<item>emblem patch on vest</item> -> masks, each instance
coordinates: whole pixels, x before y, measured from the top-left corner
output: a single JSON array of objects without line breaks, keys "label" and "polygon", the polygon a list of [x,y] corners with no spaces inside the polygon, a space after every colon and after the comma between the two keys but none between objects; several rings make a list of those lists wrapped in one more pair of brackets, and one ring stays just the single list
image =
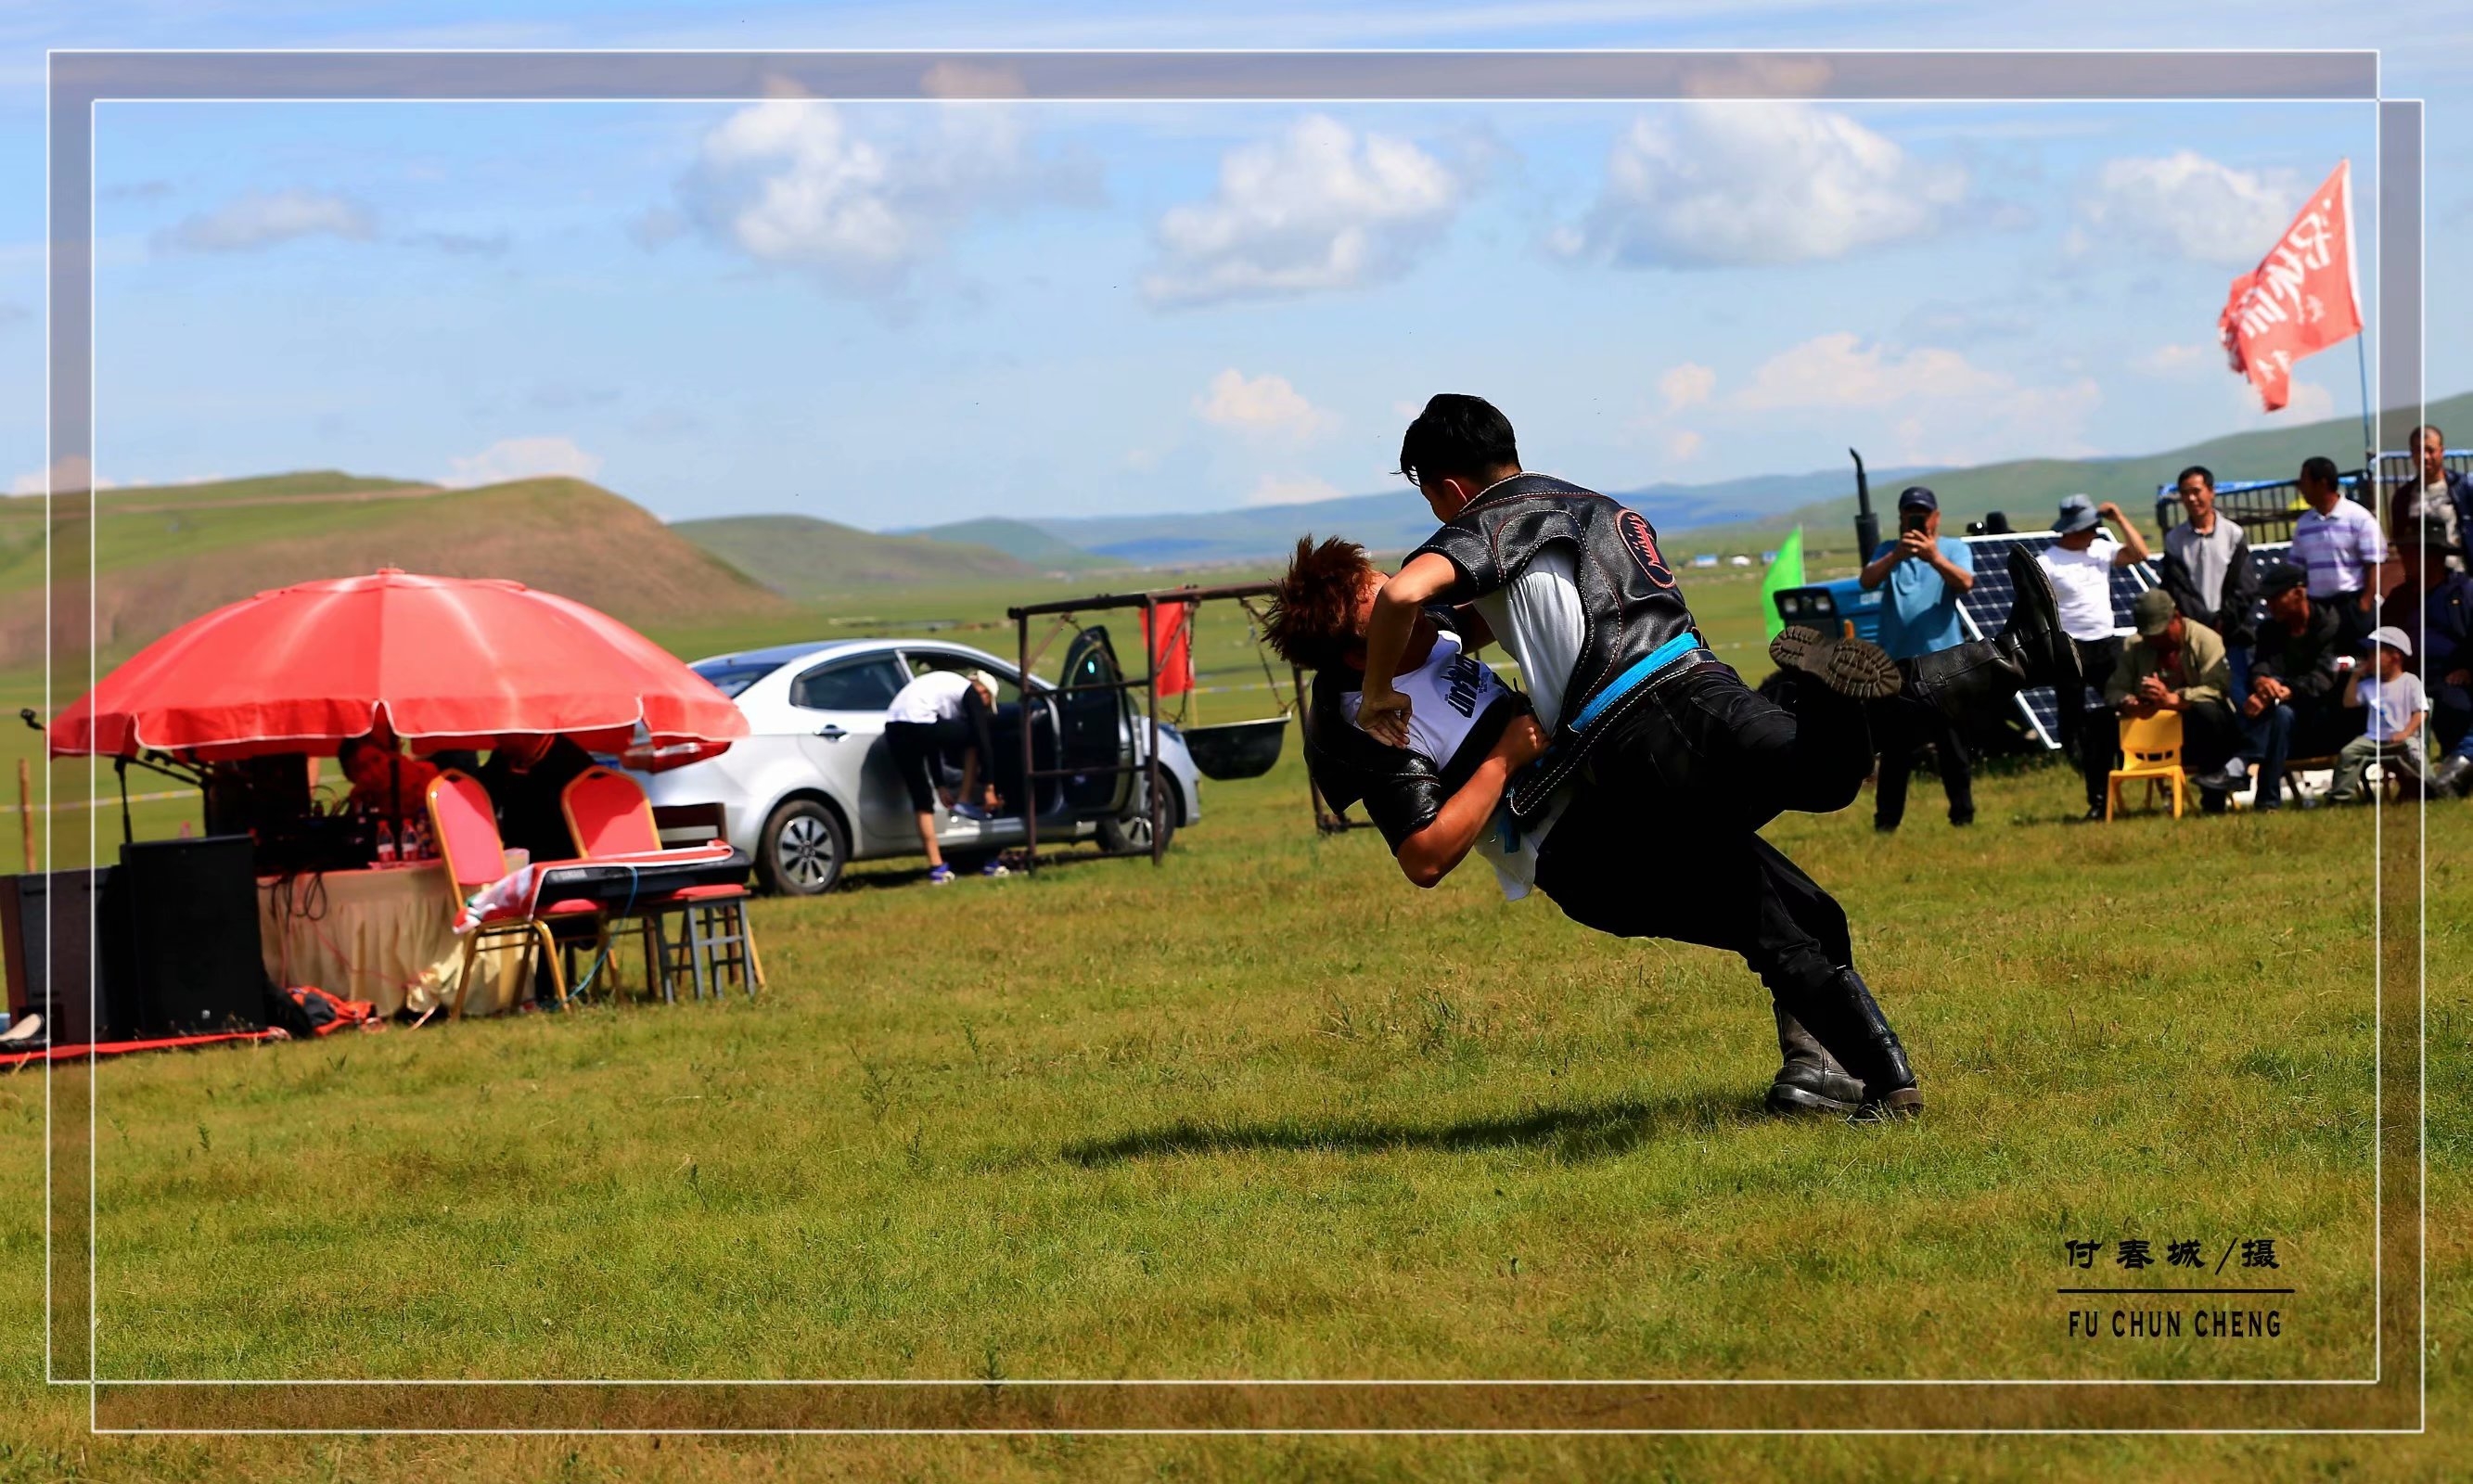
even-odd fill
[{"label": "emblem patch on vest", "polygon": [[1653,534],[1646,520],[1636,510],[1624,509],[1618,518],[1618,529],[1624,542],[1650,580],[1661,587],[1672,588],[1675,584],[1658,550]]}]

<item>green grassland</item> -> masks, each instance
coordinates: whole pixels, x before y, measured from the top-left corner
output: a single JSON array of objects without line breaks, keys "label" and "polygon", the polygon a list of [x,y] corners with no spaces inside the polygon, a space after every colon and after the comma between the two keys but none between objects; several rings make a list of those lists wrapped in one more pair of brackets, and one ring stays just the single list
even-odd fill
[{"label": "green grassland", "polygon": [[[2076,826],[2077,781],[2053,768],[2006,772],[1979,785],[1980,826],[1873,835],[1865,809],[1780,821],[1771,835],[1847,903],[1861,963],[1911,1046],[1933,1108],[1906,1128],[1776,1125],[1756,1111],[1775,1052],[1757,984],[1723,954],[1587,934],[1541,899],[1507,906],[1476,871],[1419,894],[1367,834],[1315,838],[1294,748],[1265,778],[1214,785],[1164,867],[1101,860],[930,892],[902,861],[860,868],[834,897],[756,905],[771,991],[755,1002],[633,1006],[106,1065],[98,1079],[97,1354],[109,1376],[1649,1377],[2315,1376],[2369,1370],[2374,1088],[2366,810]],[[14,1358],[0,1478],[1542,1477],[2449,1478],[2466,1424],[2468,1041],[2465,898],[2473,809],[2429,811],[2431,1426],[2426,1439],[1375,1439],[88,1438],[84,1393],[40,1387],[35,1354]],[[2065,1337],[2063,1236],[2229,1239],[2275,1236],[2291,1303],[2285,1340],[2241,1348],[2175,1340],[2091,1350]],[[852,596],[786,617],[658,631],[684,655],[797,637],[932,632],[1011,656],[1002,603],[1090,589],[1086,581]],[[1241,612],[1208,608],[1196,646],[1202,722],[1270,711]],[[1709,638],[1750,675],[1762,670],[1754,573],[1688,579]],[[0,1079],[1,1158],[12,1189],[41,1188],[41,1083]],[[0,1303],[30,1340],[40,1319],[39,1215],[11,1206]],[[435,1394],[407,1392],[359,1422],[420,1419]],[[1643,889],[1669,864],[1645,848]]]}]

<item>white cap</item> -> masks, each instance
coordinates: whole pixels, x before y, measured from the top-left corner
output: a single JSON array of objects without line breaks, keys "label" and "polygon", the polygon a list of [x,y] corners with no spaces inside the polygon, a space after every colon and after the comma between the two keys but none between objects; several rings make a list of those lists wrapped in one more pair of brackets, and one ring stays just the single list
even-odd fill
[{"label": "white cap", "polygon": [[996,678],[987,670],[982,668],[971,670],[968,677],[972,684],[984,687],[992,701],[1000,693]]},{"label": "white cap", "polygon": [[2413,654],[2411,638],[2402,629],[2392,626],[2383,626],[2374,630],[2369,636],[2370,643],[2394,649],[2402,656],[2409,658]]}]

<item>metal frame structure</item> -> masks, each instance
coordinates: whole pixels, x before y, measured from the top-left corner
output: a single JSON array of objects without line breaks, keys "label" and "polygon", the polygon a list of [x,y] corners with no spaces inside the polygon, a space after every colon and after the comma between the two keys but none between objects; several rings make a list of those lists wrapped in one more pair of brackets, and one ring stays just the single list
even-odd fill
[{"label": "metal frame structure", "polygon": [[[1006,615],[1017,623],[1019,669],[1025,698],[1032,682],[1031,619],[1050,616],[1075,622],[1085,612],[1139,609],[1142,613],[1145,667],[1140,678],[1119,677],[1111,689],[1143,691],[1148,743],[1142,762],[1119,764],[1107,772],[1145,774],[1145,803],[1150,825],[1148,850],[1099,850],[1099,856],[1125,856],[1147,853],[1156,866],[1164,860],[1164,839],[1160,825],[1163,793],[1160,780],[1158,659],[1151,639],[1160,608],[1269,596],[1276,588],[1269,581],[1202,586],[1195,586],[1010,607]],[[1036,783],[1046,778],[1090,775],[1102,770],[1061,767],[1041,771],[1035,765],[1034,733],[1026,706],[1021,739],[1023,779],[1036,798]],[[1309,793],[1318,831],[1335,834],[1360,826],[1326,805],[1308,767]],[[1037,870],[1039,837],[1036,802],[1025,817],[1026,836],[1023,857],[1024,871]],[[1292,696],[1302,713],[1305,690],[1301,670],[1291,665]]]},{"label": "metal frame structure", "polygon": [[[2223,482],[2217,487],[2218,509],[2244,526],[2254,539],[2270,527],[2281,528],[2274,540],[2289,540],[2299,512],[2297,478]],[[2412,475],[2418,459],[2410,451],[2382,451],[2377,457],[2377,468],[2343,471],[2339,477],[2345,496],[2368,509],[2384,527],[2388,519],[2380,498]],[[2158,485],[2154,511],[2159,532],[2171,530],[2184,521],[2176,485]],[[2473,473],[2473,450],[2459,448],[2443,452],[2445,466],[2454,471]]]}]

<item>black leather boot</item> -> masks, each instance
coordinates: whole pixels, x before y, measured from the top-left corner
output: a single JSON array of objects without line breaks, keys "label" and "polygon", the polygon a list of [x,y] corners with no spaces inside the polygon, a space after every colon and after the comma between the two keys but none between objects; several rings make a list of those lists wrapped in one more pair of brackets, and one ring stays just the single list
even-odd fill
[{"label": "black leather boot", "polygon": [[1863,1083],[1847,1073],[1818,1041],[1780,1005],[1774,1009],[1783,1063],[1765,1099],[1767,1112],[1780,1116],[1841,1116],[1857,1112],[1863,1100]]},{"label": "black leather boot", "polygon": [[1972,641],[1911,659],[1898,660],[1907,692],[1955,721],[1969,722],[1999,710],[2022,690],[2049,685],[2063,690],[2083,683],[2076,648],[2059,624],[2056,600],[2042,566],[2022,548],[2012,548],[2006,567],[2016,595],[2002,631],[1991,639]]},{"label": "black leather boot", "polygon": [[1853,635],[1851,630],[1842,637],[1832,637],[1817,629],[1800,626],[1786,628],[1768,646],[1772,660],[1781,670],[1797,672],[1814,678],[1833,692],[1855,700],[1871,701],[1897,694],[1904,683],[1903,667],[1877,645]]},{"label": "black leather boot", "polygon": [[1809,994],[1797,995],[1792,1014],[1851,1075],[1862,1081],[1863,1098],[1857,1116],[1882,1118],[1913,1116],[1921,1113],[1923,1100],[1900,1041],[1887,1022],[1859,973],[1846,966]]}]

